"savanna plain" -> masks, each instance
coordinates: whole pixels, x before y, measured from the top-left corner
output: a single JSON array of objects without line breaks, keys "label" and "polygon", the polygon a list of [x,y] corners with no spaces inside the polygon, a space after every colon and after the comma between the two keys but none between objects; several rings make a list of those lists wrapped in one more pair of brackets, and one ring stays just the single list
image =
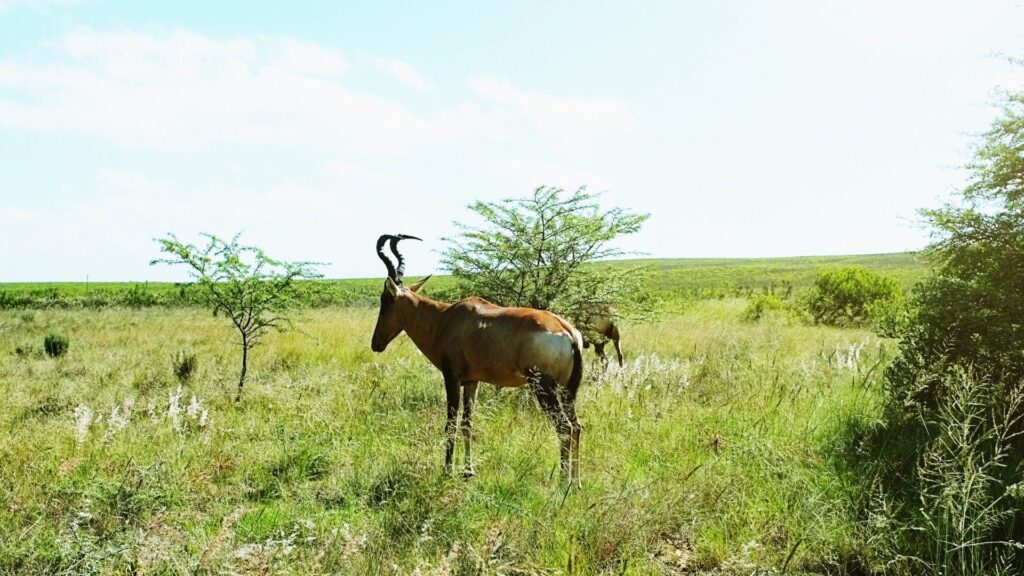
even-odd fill
[{"label": "savanna plain", "polygon": [[[885,513],[849,455],[858,451],[859,433],[882,419],[883,371],[895,352],[894,343],[863,328],[819,326],[782,311],[768,311],[754,321],[746,313],[750,296],[768,291],[800,289],[821,269],[854,263],[898,278],[907,288],[927,270],[913,255],[730,261],[653,261],[660,302],[651,319],[622,323],[625,366],[602,368],[589,350],[578,406],[582,424],[583,490],[568,490],[559,475],[556,434],[529,391],[482,387],[474,420],[476,477],[469,480],[442,474],[445,396],[440,374],[403,335],[379,356],[368,348],[377,312],[372,297],[350,305],[309,307],[296,316],[296,330],[270,336],[253,353],[243,399],[235,403],[239,350],[227,321],[198,306],[14,307],[0,310],[0,573],[107,574],[674,574],[869,573],[881,569],[876,551],[888,536]],[[53,359],[43,352],[44,335],[53,330],[68,336],[68,353]],[[184,374],[181,359],[196,359]]]}]

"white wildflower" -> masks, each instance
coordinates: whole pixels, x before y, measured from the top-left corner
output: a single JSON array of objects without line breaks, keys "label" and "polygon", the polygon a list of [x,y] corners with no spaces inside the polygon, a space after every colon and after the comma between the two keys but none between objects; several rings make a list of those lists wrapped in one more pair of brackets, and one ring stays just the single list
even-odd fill
[{"label": "white wildflower", "polygon": [[176,391],[169,394],[169,403],[167,413],[167,417],[171,420],[172,426],[175,430],[181,430],[182,425],[181,420],[181,408],[180,403],[182,390],[180,384]]},{"label": "white wildflower", "polygon": [[85,441],[94,416],[92,409],[82,403],[74,410],[75,430],[75,436],[79,444]]},{"label": "white wildflower", "polygon": [[343,543],[341,557],[344,561],[358,553],[366,547],[368,540],[367,536],[365,532],[357,536],[354,536],[348,523],[343,524],[342,537]]},{"label": "white wildflower", "polygon": [[190,403],[186,412],[188,417],[192,419],[196,419],[199,415],[201,411],[201,407],[199,403],[195,394],[192,393]]},{"label": "white wildflower", "polygon": [[109,442],[116,433],[124,429],[127,425],[131,417],[131,403],[126,402],[123,406],[127,405],[128,407],[122,410],[122,406],[115,406],[112,410],[107,422],[107,427],[104,436],[104,441]]}]

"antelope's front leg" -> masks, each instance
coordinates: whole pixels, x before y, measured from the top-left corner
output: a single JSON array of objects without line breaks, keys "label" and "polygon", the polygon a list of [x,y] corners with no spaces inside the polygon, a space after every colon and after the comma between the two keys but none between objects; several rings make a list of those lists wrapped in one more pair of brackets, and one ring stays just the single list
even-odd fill
[{"label": "antelope's front leg", "polygon": [[452,473],[452,465],[454,448],[456,440],[457,428],[457,419],[459,404],[459,382],[453,377],[449,371],[445,371],[445,383],[447,403],[447,414],[445,428],[446,444],[444,472],[449,475]]},{"label": "antelope's front leg", "polygon": [[472,463],[471,450],[473,431],[472,430],[472,416],[477,398],[478,382],[463,382],[462,417],[461,431],[464,439],[465,459],[464,478],[470,478],[475,476],[475,471]]}]

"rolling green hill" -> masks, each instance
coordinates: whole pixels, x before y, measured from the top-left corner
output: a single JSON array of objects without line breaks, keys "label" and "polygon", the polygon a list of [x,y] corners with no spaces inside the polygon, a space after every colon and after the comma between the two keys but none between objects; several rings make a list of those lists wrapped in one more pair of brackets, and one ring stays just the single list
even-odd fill
[{"label": "rolling green hill", "polygon": [[[926,275],[929,267],[916,253],[894,253],[890,254],[772,258],[646,259],[618,260],[598,264],[607,266],[648,268],[652,274],[653,289],[670,298],[697,299],[747,295],[758,292],[795,290],[810,286],[819,270],[846,266],[859,266],[896,278],[907,290]],[[0,283],[0,308],[38,307],[97,307],[114,306],[189,305],[201,301],[201,296],[188,284],[115,282],[55,282],[51,283]],[[329,306],[374,305],[379,294],[381,278],[310,280],[304,283],[306,304],[316,307]],[[457,297],[455,281],[450,276],[438,276],[430,283],[430,291],[442,297]]]}]

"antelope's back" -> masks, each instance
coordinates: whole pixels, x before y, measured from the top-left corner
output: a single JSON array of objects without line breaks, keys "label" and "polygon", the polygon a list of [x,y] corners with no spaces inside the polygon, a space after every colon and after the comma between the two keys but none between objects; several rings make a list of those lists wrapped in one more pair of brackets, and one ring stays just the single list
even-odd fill
[{"label": "antelope's back", "polygon": [[566,382],[571,374],[574,360],[573,347],[582,347],[582,336],[572,325],[553,313],[527,308],[510,308],[498,306],[479,298],[468,298],[455,303],[445,312],[447,316],[444,336],[448,350],[455,350],[464,371],[469,374],[468,378],[487,382],[500,386],[519,386],[526,383],[526,371],[533,368],[551,376],[560,382]]}]

